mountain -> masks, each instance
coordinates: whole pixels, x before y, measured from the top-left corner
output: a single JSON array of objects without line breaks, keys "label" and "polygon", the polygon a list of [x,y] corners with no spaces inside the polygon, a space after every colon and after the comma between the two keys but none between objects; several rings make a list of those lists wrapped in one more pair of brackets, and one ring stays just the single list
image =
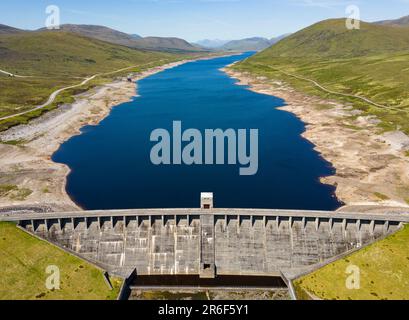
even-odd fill
[{"label": "mountain", "polygon": [[345,19],[333,19],[320,22],[291,35],[259,54],[259,56],[270,57],[304,57],[308,56],[317,57],[329,57],[333,58],[342,57],[348,57],[367,56],[365,55],[404,51],[409,49],[409,31],[405,28],[398,28],[386,25],[379,25],[362,22],[359,30],[348,30],[345,26]]},{"label": "mountain", "polygon": [[110,28],[102,26],[94,25],[81,25],[69,24],[65,24],[60,26],[60,31],[75,33],[87,37],[107,42],[114,44],[126,46],[130,47],[134,47],[135,40],[138,39],[133,36]]},{"label": "mountain", "polygon": [[286,38],[292,34],[288,33],[286,34],[284,34],[274,38],[270,39],[270,43],[271,45],[275,44],[280,41]]},{"label": "mountain", "polygon": [[5,70],[18,71],[22,73],[32,75],[85,76],[99,72],[110,71],[133,65],[148,63],[152,61],[167,58],[172,58],[173,55],[155,52],[149,52],[126,47],[121,45],[117,45],[67,32],[39,31],[11,34],[4,34],[0,35],[0,41],[1,45],[0,56],[1,65]]},{"label": "mountain", "polygon": [[133,47],[136,48],[155,51],[159,51],[179,53],[190,52],[199,52],[204,50],[195,46],[184,40],[179,38],[169,37],[170,38],[164,37],[146,37],[139,39],[135,40]]},{"label": "mountain", "polygon": [[22,33],[26,31],[19,29],[11,27],[6,25],[0,24],[0,35],[3,34],[9,34]]},{"label": "mountain", "polygon": [[399,26],[409,26],[409,15],[395,20],[387,20],[375,22],[374,24],[384,25]]},{"label": "mountain", "polygon": [[[145,50],[169,52],[191,52],[202,51],[202,49],[195,47],[183,39],[173,38],[149,37],[143,38],[136,34],[129,34],[112,29],[107,27],[94,25],[82,25],[66,24],[61,26],[59,31],[75,33],[86,37],[108,42],[112,44],[127,46],[127,47]],[[45,29],[41,29],[43,32]]]},{"label": "mountain", "polygon": [[229,42],[221,47],[220,48],[221,50],[230,51],[260,51],[269,47],[271,44],[270,40],[265,38],[259,37],[254,37],[252,38],[248,38],[240,40],[234,40]]},{"label": "mountain", "polygon": [[[35,76],[32,78],[13,78],[0,74],[0,114],[5,116],[30,109],[45,102],[53,91],[57,89],[78,84],[86,77],[97,74],[108,73],[135,66],[131,69],[99,76],[94,84],[90,83],[83,87],[66,91],[57,98],[58,104],[72,101],[71,95],[79,93],[100,82],[110,81],[114,77],[123,76],[131,72],[138,72],[154,66],[177,60],[179,58],[173,54],[134,49],[86,37],[71,32],[33,31],[31,32],[24,32],[0,34],[0,59],[1,69],[19,75]],[[0,131],[25,121],[55,107],[54,105],[32,113],[0,122]]]},{"label": "mountain", "polygon": [[204,39],[206,40],[201,40],[194,43],[204,48],[213,49],[219,48],[231,41],[232,40],[226,40],[212,39],[214,40],[208,39]]}]

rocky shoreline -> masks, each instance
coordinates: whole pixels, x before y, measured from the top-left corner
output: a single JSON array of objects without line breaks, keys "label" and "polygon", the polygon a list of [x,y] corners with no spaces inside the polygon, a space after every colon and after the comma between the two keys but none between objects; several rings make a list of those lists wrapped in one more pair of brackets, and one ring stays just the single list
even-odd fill
[{"label": "rocky shoreline", "polygon": [[264,77],[255,77],[248,73],[239,72],[230,66],[222,70],[230,76],[238,80],[238,85],[244,85],[256,92],[275,96],[285,99],[287,105],[279,109],[295,114],[306,126],[306,130],[302,136],[315,145],[315,150],[319,152],[323,158],[332,164],[336,171],[335,175],[321,178],[321,182],[336,187],[336,197],[346,205],[340,210],[355,211],[375,211],[385,207],[390,211],[407,211],[409,206],[409,158],[407,153],[409,148],[409,137],[399,131],[382,134],[377,127],[378,121],[375,117],[361,116],[359,110],[354,110],[352,106],[343,104],[339,102],[326,100],[297,91],[281,81],[270,80]]},{"label": "rocky shoreline", "polygon": [[[253,77],[249,74],[235,71],[230,67],[222,70],[230,76],[239,80],[238,85],[245,85],[257,92],[277,96],[286,100],[287,104],[282,110],[293,113],[307,125],[303,136],[314,144],[316,150],[337,169],[335,175],[321,178],[322,183],[336,186],[336,197],[347,205],[341,210],[352,211],[375,211],[384,208],[392,212],[408,210],[409,204],[409,158],[407,154],[409,147],[409,138],[400,131],[384,134],[378,133],[376,118],[360,116],[358,111],[339,102],[325,100],[298,92],[282,82]],[[87,125],[96,125],[109,114],[111,108],[128,101],[136,95],[136,84],[122,80],[98,87],[78,96],[73,104],[61,107],[33,120],[28,125],[21,125],[0,133],[0,183],[0,210],[15,211],[33,210],[50,211],[63,211],[82,210],[66,193],[66,179],[70,169],[65,165],[56,163],[51,160],[52,155],[66,140],[80,133],[80,129]],[[135,81],[190,61],[184,60],[148,70],[138,75]]]},{"label": "rocky shoreline", "polygon": [[29,122],[29,124],[16,126],[0,134],[0,184],[0,210],[15,211],[71,211],[82,210],[79,206],[71,200],[66,191],[66,179],[71,170],[66,165],[53,162],[51,158],[60,145],[73,136],[80,134],[80,129],[87,125],[96,125],[109,114],[111,108],[131,100],[136,94],[137,81],[159,72],[192,61],[190,60],[183,60],[150,69],[139,74],[132,80],[136,82],[128,82],[124,79],[98,87],[75,97],[76,101],[72,104],[63,106]]}]

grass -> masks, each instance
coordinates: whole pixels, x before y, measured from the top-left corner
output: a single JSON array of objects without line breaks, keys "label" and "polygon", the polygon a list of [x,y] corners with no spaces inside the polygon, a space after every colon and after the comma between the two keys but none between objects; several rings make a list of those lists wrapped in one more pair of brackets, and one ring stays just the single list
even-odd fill
[{"label": "grass", "polygon": [[59,88],[78,84],[85,78],[95,74],[104,74],[123,68],[135,66],[135,68],[101,76],[81,87],[69,90],[61,93],[55,103],[41,110],[6,120],[0,122],[0,132],[21,123],[26,123],[31,119],[39,116],[45,112],[52,110],[64,103],[72,102],[72,96],[88,90],[94,86],[111,81],[116,77],[127,75],[131,72],[140,72],[148,68],[187,58],[186,55],[153,52],[138,50],[64,32],[54,32],[46,31],[8,35],[0,35],[0,68],[19,75],[35,76],[30,78],[11,77],[0,74],[0,118],[29,110],[47,101],[51,93]]},{"label": "grass", "polygon": [[374,195],[378,198],[382,200],[389,200],[390,198],[388,196],[378,192],[375,192]]},{"label": "grass", "polygon": [[[95,300],[116,299],[118,295],[122,281],[117,278],[110,279],[114,289],[110,290],[104,280],[102,271],[87,263],[59,249],[24,232],[11,223],[0,223],[0,270],[0,300]],[[60,269],[60,290],[48,290],[45,285],[46,279],[51,275],[46,273],[46,268],[51,265],[56,266]]]},{"label": "grass", "polygon": [[[321,22],[300,31],[279,42],[275,45],[236,65],[232,68],[252,73],[257,76],[264,76],[272,80],[280,80],[286,82],[296,90],[328,99],[333,99],[352,106],[356,109],[362,111],[362,115],[375,115],[381,122],[379,126],[380,131],[401,130],[409,135],[409,67],[409,28],[399,28],[362,23],[361,30],[346,30],[345,25],[345,19],[336,19]],[[292,77],[287,74],[304,77],[315,81],[331,91],[352,95],[357,95],[365,97],[385,107],[378,107],[358,99],[327,93],[310,82]]]},{"label": "grass", "polygon": [[2,197],[6,196],[12,192],[18,190],[18,187],[14,185],[0,185],[0,197]]},{"label": "grass", "polygon": [[17,146],[25,144],[27,141],[22,139],[21,140],[17,140],[1,141],[0,139],[0,143],[4,144],[9,145]]},{"label": "grass", "polygon": [[310,58],[311,57],[328,57],[332,58],[365,56],[383,53],[389,53],[407,49],[409,45],[409,29],[406,27],[398,28],[391,26],[379,25],[361,22],[359,30],[348,30],[346,27],[346,19],[330,19],[317,23],[291,35],[271,48],[260,54],[261,55]]},{"label": "grass", "polygon": [[[265,76],[271,80],[280,80],[286,82],[296,90],[326,99],[333,99],[352,106],[356,109],[361,111],[363,116],[368,115],[375,115],[380,120],[379,129],[383,131],[401,130],[409,135],[409,73],[400,71],[409,69],[409,53],[395,53],[372,56],[337,59],[317,58],[296,58],[256,56],[234,66],[233,68],[242,72],[248,72],[256,76]],[[357,99],[326,93],[309,82],[291,77],[278,70],[309,78],[316,81],[330,90],[342,93],[359,95],[368,98],[377,103],[388,106],[385,108],[377,107]]]},{"label": "grass", "polygon": [[24,188],[16,190],[16,192],[10,195],[10,198],[13,200],[23,201],[29,196],[33,193],[33,191],[27,188]]},{"label": "grass", "polygon": [[[409,300],[409,225],[406,225],[403,229],[385,239],[371,245],[345,258],[328,265],[317,271],[304,277],[297,279],[294,283],[297,293],[301,294],[300,298],[308,298],[306,291],[321,299],[336,300]],[[348,276],[345,271],[349,265],[354,265],[360,268],[360,289],[356,290],[349,290],[346,286],[346,280]]]},{"label": "grass", "polygon": [[11,185],[5,184],[7,185],[0,185],[0,197],[8,197],[12,200],[16,200],[23,201],[29,196],[32,194],[32,190],[31,190],[27,188],[17,188],[19,187],[15,185]]}]

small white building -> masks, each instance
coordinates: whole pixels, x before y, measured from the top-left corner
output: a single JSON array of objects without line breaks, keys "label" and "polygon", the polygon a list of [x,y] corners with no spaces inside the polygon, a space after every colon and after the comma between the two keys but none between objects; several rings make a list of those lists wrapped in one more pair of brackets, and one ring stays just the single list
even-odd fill
[{"label": "small white building", "polygon": [[201,193],[201,209],[213,209],[214,207],[214,202],[213,193],[207,192],[203,192],[205,193]]}]

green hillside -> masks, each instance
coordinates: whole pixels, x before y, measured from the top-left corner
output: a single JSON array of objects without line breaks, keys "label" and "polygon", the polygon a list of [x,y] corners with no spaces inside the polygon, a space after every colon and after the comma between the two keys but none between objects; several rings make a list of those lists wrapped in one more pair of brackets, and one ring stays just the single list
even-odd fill
[{"label": "green hillside", "polygon": [[[308,292],[321,299],[330,300],[409,300],[409,266],[408,262],[409,258],[408,252],[409,228],[407,224],[403,229],[381,241],[375,243],[342,259],[328,265],[310,274],[296,280],[294,284],[299,297],[299,299],[308,299]],[[360,271],[360,289],[349,290],[346,286],[346,280],[349,275],[346,271],[349,266],[357,266]]]},{"label": "green hillside", "polygon": [[[353,104],[353,106],[367,114],[375,114],[382,120],[381,127],[385,130],[401,129],[409,134],[409,74],[403,70],[409,70],[409,28],[374,25],[362,22],[360,30],[348,30],[345,26],[345,19],[323,21],[296,33],[234,67],[240,71],[246,71],[259,76],[266,76],[273,80],[283,80],[300,91]],[[350,98],[325,92],[310,82],[297,78],[297,76],[307,78],[317,82],[327,89],[339,93],[357,95],[370,99],[386,108],[375,106],[354,98]]]},{"label": "green hillside", "polygon": [[[199,52],[204,50],[192,45],[183,39],[168,37],[147,37],[143,38],[137,35],[133,35],[121,32],[104,26],[92,25],[85,25],[65,24],[61,26],[59,31],[52,31],[55,32],[69,32],[93,39],[104,41],[112,44],[121,45],[136,49],[154,51],[176,53],[182,53]],[[43,31],[47,29],[39,29]]]},{"label": "green hillside", "polygon": [[288,37],[260,54],[261,57],[329,57],[333,58],[338,57],[354,57],[395,52],[409,49],[409,29],[383,25],[379,25],[362,22],[359,30],[350,30],[346,28],[345,19],[333,19],[320,22],[298,32]]},{"label": "green hillside", "polygon": [[143,64],[158,60],[173,57],[167,54],[155,53],[133,49],[77,35],[71,33],[47,31],[42,32],[30,32],[26,33],[0,36],[1,49],[0,54],[0,68],[17,74],[41,76],[66,76],[82,77],[101,72],[105,72],[129,66],[133,64]]},{"label": "green hillside", "polygon": [[[2,271],[0,275],[0,300],[82,300],[86,299],[93,300],[115,300],[118,296],[122,280],[118,278],[111,278],[112,291],[105,282],[102,271],[82,260],[67,253],[44,241],[38,239],[17,228],[13,223],[0,222],[0,266]],[[50,290],[46,288],[46,279],[51,275],[46,272],[48,266],[58,266],[60,273],[60,290]]]},{"label": "green hillside", "polygon": [[[84,79],[95,74],[110,72],[133,66],[137,67],[118,73],[113,73],[108,76],[100,76],[81,88],[65,91],[59,98],[60,102],[70,100],[72,94],[86,90],[99,83],[109,81],[116,76],[138,71],[180,59],[183,56],[173,54],[143,51],[84,37],[76,34],[62,32],[44,31],[40,32],[9,33],[0,35],[0,69],[14,74],[28,77],[11,77],[0,73],[0,117],[11,115],[29,110],[36,106],[46,102],[51,93],[60,88],[81,83]],[[55,105],[29,115],[6,120],[0,121],[0,130],[4,130],[10,126],[23,122],[42,113]]]}]

